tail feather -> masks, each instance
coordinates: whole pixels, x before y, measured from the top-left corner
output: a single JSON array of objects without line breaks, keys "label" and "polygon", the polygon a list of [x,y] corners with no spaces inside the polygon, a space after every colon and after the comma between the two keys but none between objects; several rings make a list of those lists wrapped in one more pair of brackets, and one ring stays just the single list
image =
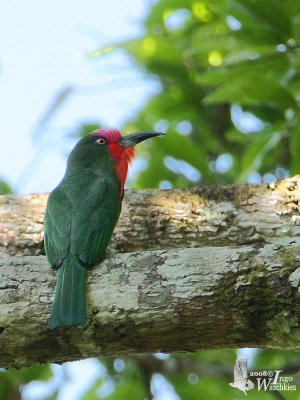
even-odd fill
[{"label": "tail feather", "polygon": [[80,265],[78,261],[75,258],[67,257],[62,264],[58,271],[57,281],[53,306],[49,324],[49,328],[52,329],[76,325],[84,325],[87,319],[86,306],[86,269]]}]

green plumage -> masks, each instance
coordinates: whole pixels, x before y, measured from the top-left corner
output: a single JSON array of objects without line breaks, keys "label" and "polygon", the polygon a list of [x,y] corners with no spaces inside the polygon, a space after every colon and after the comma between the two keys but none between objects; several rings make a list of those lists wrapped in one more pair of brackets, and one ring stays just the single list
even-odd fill
[{"label": "green plumage", "polygon": [[85,324],[87,318],[86,311],[85,293],[86,277],[86,269],[79,264],[75,257],[69,256],[63,263],[58,272],[57,283],[51,317],[49,327],[52,329],[59,327],[74,325],[81,325]]},{"label": "green plumage", "polygon": [[107,144],[99,148],[99,144],[95,143],[97,138],[93,135],[88,135],[79,142],[70,154],[65,175],[62,181],[58,186],[49,196],[45,217],[45,248],[47,257],[51,266],[58,269],[57,282],[54,301],[49,327],[51,329],[74,325],[84,325],[87,319],[86,312],[85,290],[86,280],[86,269],[102,259],[120,214],[122,200],[120,196],[120,183],[114,167],[114,161],[109,151]]}]

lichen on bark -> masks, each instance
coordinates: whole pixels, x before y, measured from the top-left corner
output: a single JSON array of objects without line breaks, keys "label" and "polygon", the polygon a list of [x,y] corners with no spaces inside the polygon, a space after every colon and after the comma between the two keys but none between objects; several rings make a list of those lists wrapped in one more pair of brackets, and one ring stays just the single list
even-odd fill
[{"label": "lichen on bark", "polygon": [[107,356],[162,351],[194,351],[207,348],[224,348],[246,346],[300,348],[300,332],[299,295],[300,273],[299,176],[271,185],[256,186],[248,185],[217,187],[199,187],[183,190],[157,191],[131,191],[126,195],[122,214],[106,259],[89,271],[87,290],[89,320],[86,326],[49,332],[47,325],[54,293],[56,273],[50,269],[44,256],[42,242],[43,214],[47,195],[21,196],[0,196],[0,367],[21,366],[51,361],[60,362],[94,356]]}]

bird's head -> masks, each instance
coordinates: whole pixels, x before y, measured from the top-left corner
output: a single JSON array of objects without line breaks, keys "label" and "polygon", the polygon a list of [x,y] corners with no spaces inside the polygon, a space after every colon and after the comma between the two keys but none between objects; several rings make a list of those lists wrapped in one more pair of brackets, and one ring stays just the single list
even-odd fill
[{"label": "bird's head", "polygon": [[121,188],[123,188],[127,176],[128,166],[134,155],[134,147],[139,143],[147,139],[158,136],[164,135],[165,133],[148,131],[134,133],[124,136],[123,137],[117,129],[98,129],[83,137],[77,144],[70,155],[69,160],[69,164],[75,164],[79,167],[85,167],[103,170],[103,168],[108,168],[112,165],[119,178],[121,184]]},{"label": "bird's head", "polygon": [[115,129],[97,129],[91,133],[91,136],[95,138],[95,143],[100,147],[106,148],[113,157],[117,163],[120,158],[124,158],[130,161],[134,155],[134,147],[139,143],[145,140],[153,137],[158,136],[164,135],[164,133],[158,132],[147,131],[130,134],[125,136],[121,136],[120,132]]},{"label": "bird's head", "polygon": [[164,133],[158,132],[147,131],[130,134],[125,136],[121,136],[120,132],[115,129],[97,129],[91,133],[91,136],[95,138],[95,142],[98,146],[100,151],[108,151],[111,156],[114,160],[118,169],[124,169],[126,166],[126,173],[127,175],[127,170],[126,163],[128,167],[128,165],[134,157],[134,147],[139,143],[145,140],[153,137],[158,136],[164,135]]},{"label": "bird's head", "polygon": [[110,155],[116,163],[126,160],[127,164],[131,161],[134,155],[134,147],[141,142],[152,137],[164,135],[165,133],[148,131],[134,133],[122,137],[120,133],[117,129],[98,129],[83,137],[80,141],[79,141],[72,152],[75,155],[79,155],[84,158],[91,161],[95,158],[99,160],[107,155]]}]

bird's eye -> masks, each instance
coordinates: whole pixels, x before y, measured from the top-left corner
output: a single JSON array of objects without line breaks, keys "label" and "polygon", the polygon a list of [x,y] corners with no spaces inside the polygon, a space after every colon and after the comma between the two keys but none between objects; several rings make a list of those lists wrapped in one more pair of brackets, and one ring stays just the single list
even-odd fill
[{"label": "bird's eye", "polygon": [[107,141],[103,138],[100,138],[96,140],[96,144],[97,143],[100,145],[104,145],[106,142]]}]

